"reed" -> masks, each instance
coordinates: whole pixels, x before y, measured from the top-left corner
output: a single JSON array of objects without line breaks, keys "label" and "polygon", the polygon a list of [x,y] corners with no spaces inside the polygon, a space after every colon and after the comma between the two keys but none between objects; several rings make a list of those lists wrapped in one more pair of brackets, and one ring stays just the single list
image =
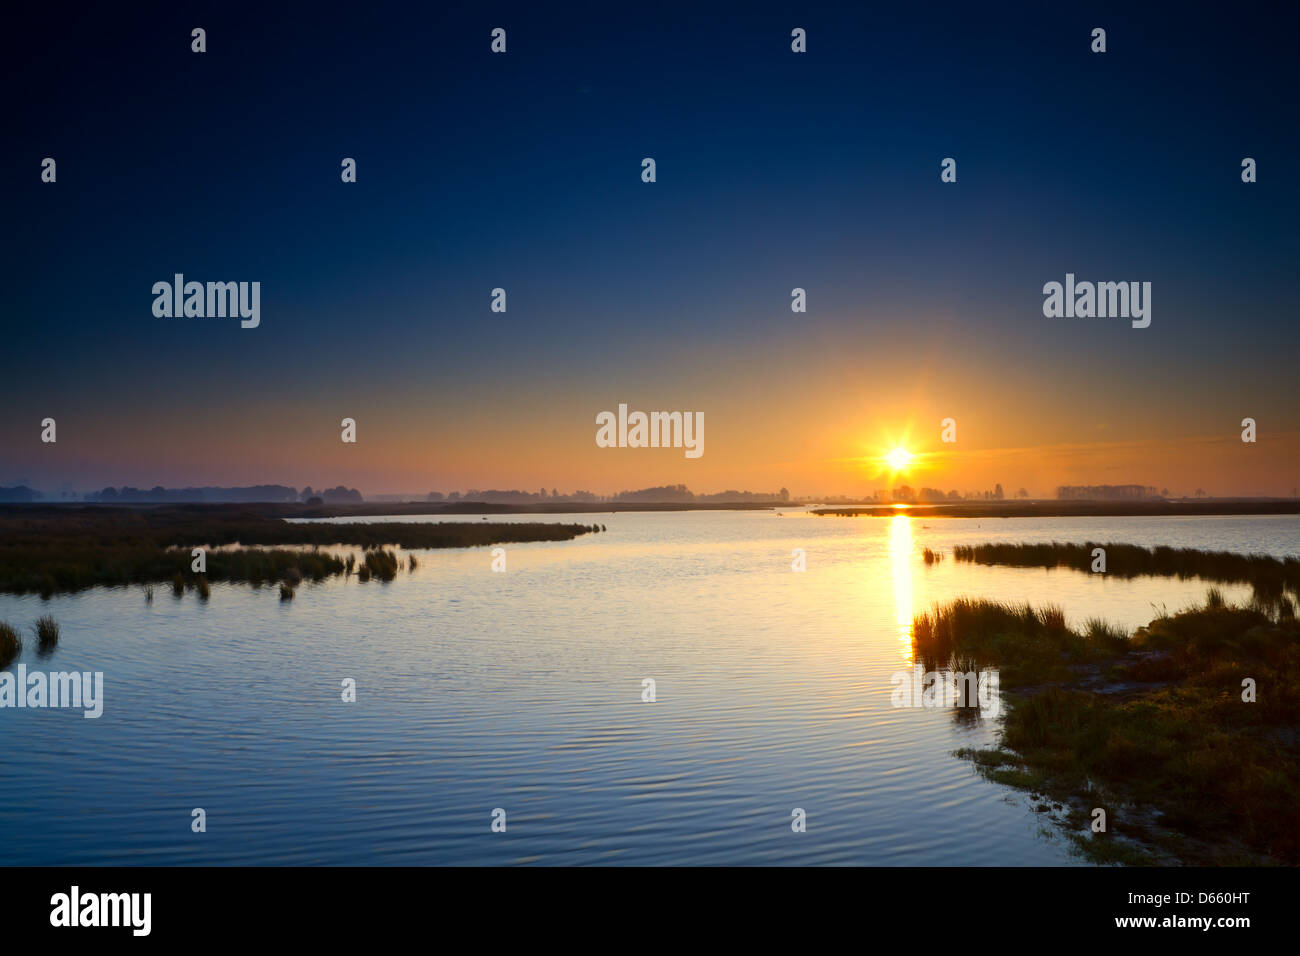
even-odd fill
[{"label": "reed", "polygon": [[22,643],[18,630],[6,622],[0,620],[0,668],[6,667],[20,655]]},{"label": "reed", "polygon": [[1126,578],[1141,576],[1162,576],[1190,579],[1196,578],[1226,584],[1245,584],[1252,587],[1263,604],[1277,604],[1284,595],[1300,596],[1300,560],[1293,558],[1280,559],[1269,556],[1164,547],[1147,548],[1130,544],[1089,542],[1082,544],[1052,542],[1043,544],[986,543],[972,546],[958,545],[953,548],[954,560],[989,565],[1053,568],[1062,567],[1091,573],[1096,548],[1105,549],[1106,574]]},{"label": "reed", "polygon": [[380,548],[365,551],[364,557],[365,566],[372,576],[384,581],[390,581],[395,578],[398,568],[398,559],[394,553]]},{"label": "reed", "polygon": [[60,628],[56,620],[51,615],[47,614],[37,619],[33,626],[33,630],[37,640],[39,652],[47,653],[57,646],[60,636]]},{"label": "reed", "polygon": [[1300,761],[1292,740],[1300,718],[1300,700],[1294,694],[1260,694],[1252,703],[1243,702],[1242,674],[1251,676],[1260,688],[1300,687],[1300,621],[1273,619],[1257,608],[1230,606],[1212,590],[1203,606],[1157,617],[1131,635],[1096,618],[1079,631],[1068,630],[1058,609],[961,599],[914,620],[917,659],[978,660],[982,667],[999,667],[1009,703],[998,750],[962,751],[990,779],[1050,796],[1077,807],[1066,820],[1067,834],[1087,830],[1086,808],[1099,805],[1134,807],[1124,818],[1127,833],[1148,849],[1139,851],[1098,838],[1077,838],[1079,851],[1099,862],[1150,862],[1158,852],[1190,864],[1300,863],[1300,832],[1294,795],[1300,787]]},{"label": "reed", "polygon": [[[334,545],[361,547],[368,552],[395,545],[404,549],[471,547],[522,542],[568,540],[593,530],[582,524],[473,522],[316,524],[291,523],[253,508],[234,506],[170,506],[153,508],[38,506],[0,506],[0,592],[53,594],[92,587],[166,582],[180,576],[182,592],[190,573],[190,548],[208,546],[208,581],[276,582],[290,566],[298,568],[304,579],[316,580],[349,570],[344,560],[319,550]],[[371,572],[385,580],[387,572],[371,567]]]}]

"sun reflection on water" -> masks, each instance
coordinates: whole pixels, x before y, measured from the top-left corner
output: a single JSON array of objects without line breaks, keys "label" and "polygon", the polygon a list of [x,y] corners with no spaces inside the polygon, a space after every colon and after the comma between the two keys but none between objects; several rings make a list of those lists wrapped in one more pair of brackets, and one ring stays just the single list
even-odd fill
[{"label": "sun reflection on water", "polygon": [[912,664],[912,637],[913,603],[912,559],[913,540],[910,516],[900,514],[891,517],[889,547],[894,588],[897,630],[904,658],[907,664]]}]

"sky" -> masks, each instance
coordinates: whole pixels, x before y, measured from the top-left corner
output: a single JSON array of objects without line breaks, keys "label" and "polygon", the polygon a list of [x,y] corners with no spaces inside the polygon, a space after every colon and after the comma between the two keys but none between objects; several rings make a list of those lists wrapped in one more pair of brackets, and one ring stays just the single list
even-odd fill
[{"label": "sky", "polygon": [[[483,488],[619,490],[657,485],[856,495],[905,484],[963,491],[1003,486],[1048,496],[1057,484],[1143,483],[1178,494],[1289,495],[1300,482],[1296,283],[1300,256],[1295,22],[1287,8],[1046,4],[954,5],[663,4],[350,6],[179,3],[16,14],[1,40],[10,93],[0,179],[4,207],[0,486],[26,482],[51,494],[120,485],[349,485],[369,494]],[[154,316],[152,286],[180,272],[189,280],[261,282],[261,325],[244,330],[236,318]],[[1043,286],[1070,273],[1081,280],[1151,282],[1151,322],[1043,316]],[[597,447],[596,414],[619,407],[704,413],[704,451]],[[880,456],[901,443],[919,455],[917,468],[891,475]],[[1106,53],[1090,52],[1092,28],[1106,28]],[[1241,182],[1242,158],[1256,159],[1258,182]],[[340,181],[342,158],[357,160],[357,182]],[[506,54],[490,52],[494,27],[506,29]],[[791,52],[793,28],[807,30],[807,53]],[[191,52],[192,28],[206,29],[207,52]],[[507,312],[490,311],[492,289],[506,289]],[[356,420],[357,442],[340,441],[340,421]],[[43,158],[56,159],[57,182],[41,182]],[[807,312],[791,312],[793,288],[806,289]],[[956,159],[957,182],[940,182],[945,157]],[[57,442],[41,442],[44,418],[56,419]],[[642,158],[656,159],[656,182],[642,182]],[[1256,420],[1257,442],[1240,440],[1245,417]],[[956,421],[956,442],[939,440],[944,418]]]}]

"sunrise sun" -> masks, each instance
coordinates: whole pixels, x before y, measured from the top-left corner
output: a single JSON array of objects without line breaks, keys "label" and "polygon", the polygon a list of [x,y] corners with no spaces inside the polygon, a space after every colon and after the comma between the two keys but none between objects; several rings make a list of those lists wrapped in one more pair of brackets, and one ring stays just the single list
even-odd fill
[{"label": "sunrise sun", "polygon": [[893,471],[901,471],[913,462],[915,456],[905,448],[900,446],[894,448],[884,456],[885,460]]}]

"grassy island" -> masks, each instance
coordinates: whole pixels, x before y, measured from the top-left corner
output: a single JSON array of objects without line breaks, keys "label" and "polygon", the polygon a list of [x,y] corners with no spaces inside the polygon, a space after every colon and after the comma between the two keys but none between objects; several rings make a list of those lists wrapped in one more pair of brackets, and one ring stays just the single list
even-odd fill
[{"label": "grassy island", "polygon": [[[1130,635],[1097,619],[1071,630],[1060,610],[963,598],[914,619],[915,656],[928,670],[997,668],[1007,707],[998,749],[959,752],[989,778],[1033,793],[1037,810],[1052,814],[1082,852],[1098,862],[1227,865],[1300,863],[1300,772],[1297,736],[1300,724],[1300,625],[1294,617],[1271,614],[1259,607],[1230,607],[1213,588],[1203,606],[1159,617]],[[1092,810],[1105,809],[1109,825],[1105,833],[1091,832]]]},{"label": "grassy island", "polygon": [[[373,576],[390,581],[396,572],[396,557],[381,549],[395,545],[404,549],[455,548],[541,541],[565,541],[602,528],[598,525],[523,522],[517,523],[476,522],[293,523],[263,509],[221,505],[188,505],[151,507],[78,506],[0,506],[0,592],[53,594],[91,587],[169,582],[179,589],[190,586],[206,589],[207,581],[289,582],[291,587],[304,578],[318,580],[352,570],[344,558],[320,550],[336,545],[359,547],[368,553],[361,565]],[[205,548],[206,574],[197,576],[192,570],[192,548]]]}]

